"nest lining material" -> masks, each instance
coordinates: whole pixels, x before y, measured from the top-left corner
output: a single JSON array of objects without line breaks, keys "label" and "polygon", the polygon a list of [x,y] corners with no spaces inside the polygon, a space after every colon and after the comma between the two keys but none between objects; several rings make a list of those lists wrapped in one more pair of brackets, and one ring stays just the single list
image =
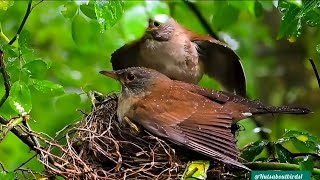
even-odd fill
[{"label": "nest lining material", "polygon": [[[42,161],[46,168],[46,173],[50,176],[61,176],[67,179],[138,179],[180,179],[189,161],[194,160],[207,160],[209,159],[193,151],[185,149],[174,144],[163,140],[154,136],[143,130],[138,133],[132,130],[130,126],[118,123],[116,115],[117,101],[117,96],[113,94],[108,96],[102,101],[93,106],[92,112],[79,122],[73,128],[67,127],[63,130],[67,142],[65,146],[55,141],[47,142],[48,146],[46,150],[42,150],[47,160]],[[232,179],[242,173],[218,161],[211,160],[210,167],[207,174],[208,179]],[[58,148],[62,155],[58,156],[51,153]],[[55,164],[48,164],[48,158],[54,159]]]}]

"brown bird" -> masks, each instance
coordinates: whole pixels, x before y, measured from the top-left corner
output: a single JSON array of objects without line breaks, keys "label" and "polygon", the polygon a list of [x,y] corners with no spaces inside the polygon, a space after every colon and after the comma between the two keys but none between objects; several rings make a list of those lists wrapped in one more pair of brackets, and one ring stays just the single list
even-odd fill
[{"label": "brown bird", "polygon": [[239,95],[246,96],[246,84],[245,75],[240,60],[236,53],[225,44],[207,35],[201,35],[191,31],[182,26],[172,18],[169,18],[166,22],[162,23],[154,20],[150,20],[145,36],[141,39],[131,44],[123,46],[112,54],[111,61],[114,70],[124,69],[130,67],[145,67],[157,70],[172,79],[190,83],[197,84],[205,73],[219,81],[229,92],[235,92]]},{"label": "brown bird", "polygon": [[166,76],[154,70],[140,67],[133,67],[115,71],[101,71],[100,73],[120,81],[122,85],[122,92],[119,98],[117,113],[120,123],[123,118],[127,118],[140,125],[155,135],[165,138],[177,144],[199,152],[212,158],[243,168],[249,169],[237,161],[238,155],[238,151],[236,147],[235,138],[231,131],[231,124],[235,121],[246,118],[256,114],[279,113],[302,114],[308,114],[310,110],[303,108],[280,107],[266,106],[257,101],[251,101],[240,96],[229,93],[202,88],[198,86],[180,81],[172,80]]}]

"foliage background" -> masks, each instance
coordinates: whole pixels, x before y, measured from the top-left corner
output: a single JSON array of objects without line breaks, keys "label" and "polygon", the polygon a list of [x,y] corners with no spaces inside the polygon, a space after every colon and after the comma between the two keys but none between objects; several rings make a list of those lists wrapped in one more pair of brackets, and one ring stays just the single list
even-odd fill
[{"label": "foliage background", "polygon": [[[119,91],[120,87],[118,83],[111,79],[101,76],[98,72],[103,69],[111,69],[110,56],[117,48],[142,36],[147,25],[147,19],[163,13],[169,14],[186,27],[202,34],[207,33],[195,15],[183,1],[160,2],[156,1],[90,1],[44,1],[37,5],[32,11],[18,39],[12,46],[8,46],[6,38],[10,40],[14,37],[26,11],[29,1],[10,1],[0,1],[0,21],[1,25],[0,46],[6,54],[5,60],[12,84],[16,82],[26,85],[30,91],[31,119],[29,123],[33,130],[40,131],[53,135],[64,126],[82,118],[81,110],[86,112],[90,111],[91,102],[87,95],[89,91],[97,91],[106,94],[113,91]],[[265,131],[270,133],[271,140],[279,139],[286,129],[308,131],[320,137],[319,126],[319,89],[313,70],[307,59],[312,58],[319,67],[320,40],[318,11],[319,7],[317,1],[296,1],[289,3],[285,1],[231,1],[195,1],[194,3],[209,23],[214,32],[223,40],[227,41],[237,52],[241,58],[247,78],[248,95],[252,99],[260,99],[264,102],[273,105],[296,105],[310,108],[314,113],[306,116],[272,115],[257,119],[266,127]],[[33,152],[10,132],[0,144],[0,160],[8,171],[12,171],[33,155]],[[245,131],[241,132],[238,143],[241,147],[260,138],[259,134],[254,132],[254,124],[249,120],[244,120],[240,123],[245,127]],[[19,115],[8,99],[0,109],[0,114],[8,119]],[[204,76],[200,85],[216,89],[221,87],[215,82]],[[24,166],[40,171],[43,167],[34,159]],[[42,80],[54,82],[45,84],[42,89],[36,86],[38,81],[47,82]],[[1,79],[0,94],[4,94],[3,79]],[[15,98],[15,94],[11,94],[11,99]],[[295,151],[294,147],[290,148]]]}]

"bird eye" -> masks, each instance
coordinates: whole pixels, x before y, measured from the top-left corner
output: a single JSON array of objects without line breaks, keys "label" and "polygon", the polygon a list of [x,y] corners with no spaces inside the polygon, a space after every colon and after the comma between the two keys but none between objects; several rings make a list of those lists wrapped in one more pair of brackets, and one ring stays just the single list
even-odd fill
[{"label": "bird eye", "polygon": [[154,20],[153,24],[155,27],[159,27],[161,24],[159,22],[155,21]]},{"label": "bird eye", "polygon": [[134,75],[130,73],[130,75],[129,73],[126,77],[128,81],[132,81],[136,78],[135,77]]}]

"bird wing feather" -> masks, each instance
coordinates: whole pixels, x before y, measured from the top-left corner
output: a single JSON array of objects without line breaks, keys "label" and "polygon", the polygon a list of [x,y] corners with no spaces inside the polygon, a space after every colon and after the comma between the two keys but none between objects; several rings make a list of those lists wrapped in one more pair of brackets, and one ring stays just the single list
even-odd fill
[{"label": "bird wing feather", "polygon": [[199,55],[204,67],[204,72],[213,78],[217,79],[228,91],[233,92],[235,91],[238,95],[246,96],[246,83],[245,74],[239,57],[233,50],[223,43],[209,36],[195,36],[191,37],[191,41],[197,44],[198,50]]},{"label": "bird wing feather", "polygon": [[[134,120],[140,124],[145,128],[155,134],[166,138],[176,143],[184,145],[192,149],[215,159],[244,168],[247,168],[237,161],[238,153],[234,136],[231,132],[232,114],[230,110],[223,108],[223,106],[195,93],[183,91],[187,93],[179,93],[183,89],[173,89],[178,87],[172,87],[172,89],[167,91],[164,99],[165,103],[158,101],[160,97],[152,95],[158,93],[152,93],[147,96],[141,102],[136,104],[134,110]],[[195,99],[198,101],[193,101]]]}]

